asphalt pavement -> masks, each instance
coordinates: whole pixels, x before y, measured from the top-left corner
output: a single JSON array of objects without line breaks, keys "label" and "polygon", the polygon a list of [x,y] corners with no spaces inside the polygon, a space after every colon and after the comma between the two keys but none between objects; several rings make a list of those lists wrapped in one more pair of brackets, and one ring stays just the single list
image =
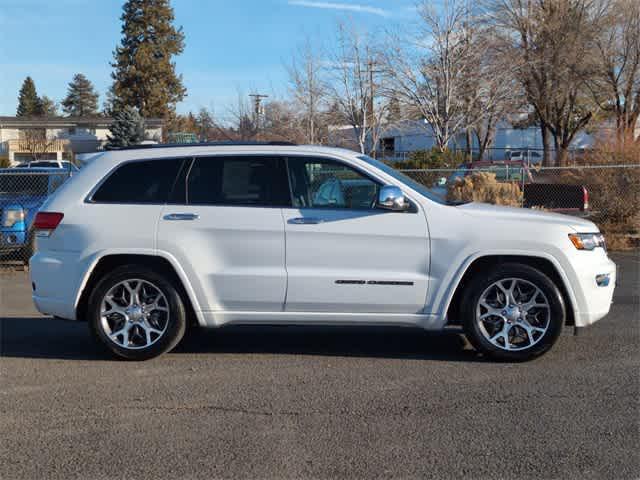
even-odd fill
[{"label": "asphalt pavement", "polygon": [[434,334],[399,328],[240,327],[211,331],[195,330],[176,351],[143,364],[114,361],[95,350],[85,324],[44,318],[33,311],[26,274],[0,272],[0,479],[140,478],[344,478],[603,479],[640,479],[640,258],[637,253],[612,255],[621,270],[611,315],[574,337],[568,329],[551,352],[536,361],[520,364],[492,363],[476,355],[456,333]]}]

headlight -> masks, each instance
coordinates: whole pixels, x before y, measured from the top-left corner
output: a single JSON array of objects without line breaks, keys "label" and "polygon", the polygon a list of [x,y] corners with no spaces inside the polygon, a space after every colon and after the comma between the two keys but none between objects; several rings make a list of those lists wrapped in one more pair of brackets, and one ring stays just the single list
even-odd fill
[{"label": "headlight", "polygon": [[13,227],[16,223],[24,221],[26,216],[26,212],[21,208],[7,208],[3,210],[2,221],[2,227]]},{"label": "headlight", "polygon": [[600,233],[580,233],[576,234],[569,234],[569,238],[575,247],[579,250],[593,250],[596,248],[601,247],[606,250],[606,245],[604,236]]}]

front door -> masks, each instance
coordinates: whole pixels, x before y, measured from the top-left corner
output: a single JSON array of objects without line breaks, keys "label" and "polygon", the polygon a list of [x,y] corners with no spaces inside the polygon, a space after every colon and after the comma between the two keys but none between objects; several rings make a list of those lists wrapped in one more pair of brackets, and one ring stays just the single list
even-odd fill
[{"label": "front door", "polygon": [[417,314],[423,312],[427,294],[429,265],[428,234],[426,218],[418,206],[407,212],[393,212],[376,208],[375,203],[380,184],[366,175],[341,162],[324,158],[292,157],[287,159],[293,206],[283,209],[286,235],[286,265],[288,276],[288,284],[285,310],[293,312],[375,313]]},{"label": "front door", "polygon": [[283,311],[286,287],[284,224],[280,207],[290,204],[289,192],[284,161],[279,158],[258,156],[212,156],[196,158],[176,184],[171,204],[165,206],[159,220],[157,249],[172,253],[192,282],[201,309],[206,312]]}]

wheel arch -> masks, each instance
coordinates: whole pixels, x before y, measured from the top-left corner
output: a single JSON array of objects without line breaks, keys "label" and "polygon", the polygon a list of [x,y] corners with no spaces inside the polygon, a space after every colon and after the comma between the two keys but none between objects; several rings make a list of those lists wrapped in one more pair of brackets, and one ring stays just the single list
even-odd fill
[{"label": "wheel arch", "polygon": [[85,320],[88,303],[91,292],[102,276],[113,269],[123,265],[139,265],[144,266],[164,275],[174,281],[177,289],[183,300],[191,324],[204,324],[195,294],[182,269],[170,259],[160,255],[138,253],[134,254],[116,253],[107,253],[95,260],[86,275],[80,293],[76,302],[76,319]]},{"label": "wheel arch", "polygon": [[447,325],[460,325],[460,303],[463,292],[466,286],[477,273],[500,264],[509,263],[520,263],[535,268],[545,274],[556,284],[562,295],[567,308],[565,324],[569,326],[575,325],[576,300],[567,278],[559,264],[553,259],[541,256],[509,254],[489,254],[477,256],[471,259],[459,277],[455,287],[449,297],[446,307]]}]

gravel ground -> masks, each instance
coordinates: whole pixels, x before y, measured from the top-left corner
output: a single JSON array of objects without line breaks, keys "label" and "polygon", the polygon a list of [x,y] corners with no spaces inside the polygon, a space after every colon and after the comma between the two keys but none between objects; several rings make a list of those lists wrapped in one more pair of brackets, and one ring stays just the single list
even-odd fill
[{"label": "gravel ground", "polygon": [[575,337],[567,331],[552,351],[536,361],[523,364],[490,363],[475,355],[455,332],[435,335],[408,329],[372,328],[229,328],[211,332],[196,330],[175,352],[146,363],[118,362],[96,353],[85,324],[48,319],[38,315],[32,308],[25,273],[0,273],[0,479],[27,478],[301,478],[356,477],[617,479],[640,478],[640,379],[639,258],[637,254],[613,255],[620,268],[620,281],[610,316]]}]

